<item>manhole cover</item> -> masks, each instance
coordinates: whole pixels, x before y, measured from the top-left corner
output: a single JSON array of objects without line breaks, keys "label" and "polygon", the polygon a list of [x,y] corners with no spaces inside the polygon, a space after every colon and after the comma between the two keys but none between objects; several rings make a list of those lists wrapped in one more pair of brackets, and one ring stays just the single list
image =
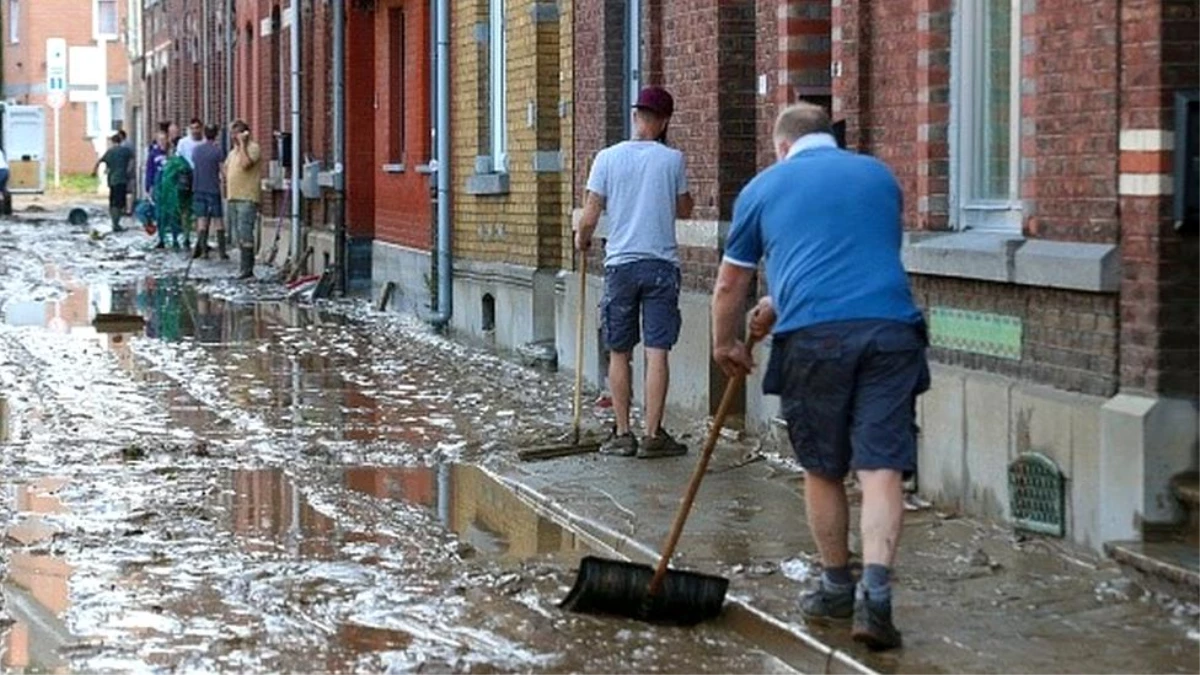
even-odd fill
[{"label": "manhole cover", "polygon": [[1031,452],[1023,454],[1010,464],[1008,472],[1009,480],[1010,507],[1014,524],[1017,529],[1059,537],[1065,537],[1065,483],[1063,475],[1053,460],[1040,453]]}]

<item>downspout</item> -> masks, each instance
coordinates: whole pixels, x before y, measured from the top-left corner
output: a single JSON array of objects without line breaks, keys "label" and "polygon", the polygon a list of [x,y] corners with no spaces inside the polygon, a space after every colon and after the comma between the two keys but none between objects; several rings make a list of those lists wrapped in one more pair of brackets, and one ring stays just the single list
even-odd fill
[{"label": "downspout", "polygon": [[450,199],[451,162],[450,127],[450,0],[436,0],[436,105],[436,141],[437,239],[436,243],[438,275],[438,310],[432,322],[437,328],[443,328],[449,324],[452,314],[452,273]]},{"label": "downspout", "polygon": [[210,70],[211,58],[210,25],[210,7],[209,0],[203,0],[201,8],[201,61],[202,83],[202,114],[206,125],[212,123]]},{"label": "downspout", "polygon": [[330,6],[333,14],[332,33],[332,58],[333,62],[332,83],[332,99],[333,135],[332,139],[334,206],[336,283],[338,291],[343,295],[347,293],[349,260],[345,214],[345,184],[344,175],[346,138],[345,109],[346,31],[345,0],[332,0]]},{"label": "downspout", "polygon": [[234,47],[235,13],[234,0],[226,0],[224,45],[225,45],[224,75],[225,119],[222,125],[225,149],[228,153],[230,145],[229,138],[229,126],[234,118],[234,85],[233,81],[234,69]]},{"label": "downspout", "polygon": [[301,153],[301,44],[301,13],[300,0],[292,0],[291,5],[290,49],[291,83],[290,99],[291,110],[291,259],[293,264],[299,265],[303,253],[301,220],[302,206],[301,180],[303,172],[303,161]]}]

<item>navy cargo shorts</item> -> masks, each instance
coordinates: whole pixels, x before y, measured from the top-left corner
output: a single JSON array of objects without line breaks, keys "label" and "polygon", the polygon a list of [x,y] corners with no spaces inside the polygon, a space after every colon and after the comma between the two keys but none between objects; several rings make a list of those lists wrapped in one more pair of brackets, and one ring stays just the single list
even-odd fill
[{"label": "navy cargo shorts", "polygon": [[663,260],[641,260],[633,262],[606,267],[604,281],[604,296],[601,302],[601,321],[606,347],[616,353],[630,352],[639,343],[639,312],[646,347],[670,350],[678,340],[681,324],[679,301],[681,282],[681,272],[676,264]]},{"label": "navy cargo shorts", "polygon": [[916,470],[917,436],[915,409],[916,397],[930,388],[930,374],[926,356],[927,336],[925,326],[890,321],[868,320],[822,324],[774,337],[771,357],[764,383],[764,392],[779,395],[793,450],[800,464],[808,471],[838,480],[852,470],[895,470],[909,476]]}]

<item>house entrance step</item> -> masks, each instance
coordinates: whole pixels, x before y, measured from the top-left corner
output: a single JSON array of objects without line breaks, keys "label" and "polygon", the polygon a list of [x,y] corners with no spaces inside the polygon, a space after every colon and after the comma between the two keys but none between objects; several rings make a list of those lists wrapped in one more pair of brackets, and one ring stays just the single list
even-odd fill
[{"label": "house entrance step", "polygon": [[1105,552],[1124,569],[1126,573],[1140,585],[1150,591],[1169,595],[1193,603],[1200,592],[1200,551],[1193,543],[1178,541],[1144,542],[1138,541],[1118,541],[1105,544]]}]

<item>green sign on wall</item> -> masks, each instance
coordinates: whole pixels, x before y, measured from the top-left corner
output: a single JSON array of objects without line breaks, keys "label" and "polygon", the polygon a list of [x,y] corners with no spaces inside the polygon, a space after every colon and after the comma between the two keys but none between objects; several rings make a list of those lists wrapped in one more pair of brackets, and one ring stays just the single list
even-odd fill
[{"label": "green sign on wall", "polygon": [[1019,317],[943,307],[933,307],[930,311],[930,341],[933,346],[960,351],[983,354],[1008,359],[1021,360],[1023,322]]}]

